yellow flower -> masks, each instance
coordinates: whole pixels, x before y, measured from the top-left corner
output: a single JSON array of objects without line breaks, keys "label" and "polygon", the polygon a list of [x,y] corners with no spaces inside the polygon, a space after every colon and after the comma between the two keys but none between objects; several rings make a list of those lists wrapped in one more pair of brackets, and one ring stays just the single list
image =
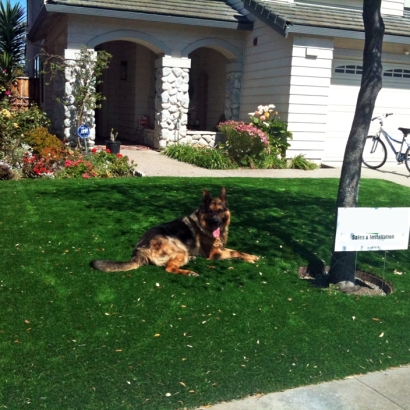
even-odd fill
[{"label": "yellow flower", "polygon": [[13,123],[13,125],[15,128],[19,128],[19,125],[17,123]]},{"label": "yellow flower", "polygon": [[4,109],[0,112],[2,112],[2,116],[3,114],[6,118],[10,118],[11,117],[11,113],[6,109]]},{"label": "yellow flower", "polygon": [[266,118],[269,118],[270,115],[269,112],[265,112],[265,114],[264,114]]}]

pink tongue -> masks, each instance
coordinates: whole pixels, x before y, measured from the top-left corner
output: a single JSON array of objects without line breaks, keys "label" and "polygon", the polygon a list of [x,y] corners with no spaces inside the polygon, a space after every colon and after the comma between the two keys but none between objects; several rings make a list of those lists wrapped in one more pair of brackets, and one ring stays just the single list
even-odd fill
[{"label": "pink tongue", "polygon": [[220,234],[220,228],[217,228],[217,229],[213,231],[213,237],[218,238],[219,238]]}]

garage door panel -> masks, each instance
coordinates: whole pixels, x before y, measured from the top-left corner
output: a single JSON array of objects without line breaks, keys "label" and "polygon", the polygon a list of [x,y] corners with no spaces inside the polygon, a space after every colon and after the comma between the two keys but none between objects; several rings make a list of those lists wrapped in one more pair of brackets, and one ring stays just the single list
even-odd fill
[{"label": "garage door panel", "polygon": [[[323,161],[342,161],[345,147],[350,132],[356,106],[360,83],[357,79],[360,75],[350,75],[346,73],[339,74],[334,71],[332,81],[330,88],[329,103],[326,131],[326,138]],[[410,70],[410,66],[402,65],[390,64],[383,70],[393,70],[393,75],[403,73],[402,78],[387,78],[383,77],[383,87],[379,93],[376,102],[373,116],[389,113],[394,113],[384,120],[384,128],[393,138],[401,140],[402,134],[397,127],[403,127],[410,128],[410,78],[406,78],[407,72],[406,70]],[[335,61],[334,66],[339,67],[356,65],[362,63],[354,62],[347,62]],[[379,127],[378,121],[372,121],[369,133],[372,134],[378,131]],[[394,163],[395,159],[389,147],[388,160]]]}]

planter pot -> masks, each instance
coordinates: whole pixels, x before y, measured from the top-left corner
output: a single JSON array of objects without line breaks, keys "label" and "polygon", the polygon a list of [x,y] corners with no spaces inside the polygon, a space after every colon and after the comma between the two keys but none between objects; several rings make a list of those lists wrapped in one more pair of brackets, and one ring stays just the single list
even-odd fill
[{"label": "planter pot", "polygon": [[120,152],[120,148],[121,142],[116,140],[115,141],[107,140],[106,143],[106,149],[109,149],[111,154],[119,154]]}]

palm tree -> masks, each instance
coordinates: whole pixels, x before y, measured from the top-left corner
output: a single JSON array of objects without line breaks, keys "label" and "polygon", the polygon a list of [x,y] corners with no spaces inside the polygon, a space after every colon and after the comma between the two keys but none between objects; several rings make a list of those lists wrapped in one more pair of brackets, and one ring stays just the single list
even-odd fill
[{"label": "palm tree", "polygon": [[17,75],[21,74],[24,60],[25,48],[25,35],[26,25],[24,19],[24,15],[25,13],[23,7],[19,4],[11,6],[10,0],[7,1],[5,6],[1,1],[0,8],[0,85],[6,89],[8,88]]}]

